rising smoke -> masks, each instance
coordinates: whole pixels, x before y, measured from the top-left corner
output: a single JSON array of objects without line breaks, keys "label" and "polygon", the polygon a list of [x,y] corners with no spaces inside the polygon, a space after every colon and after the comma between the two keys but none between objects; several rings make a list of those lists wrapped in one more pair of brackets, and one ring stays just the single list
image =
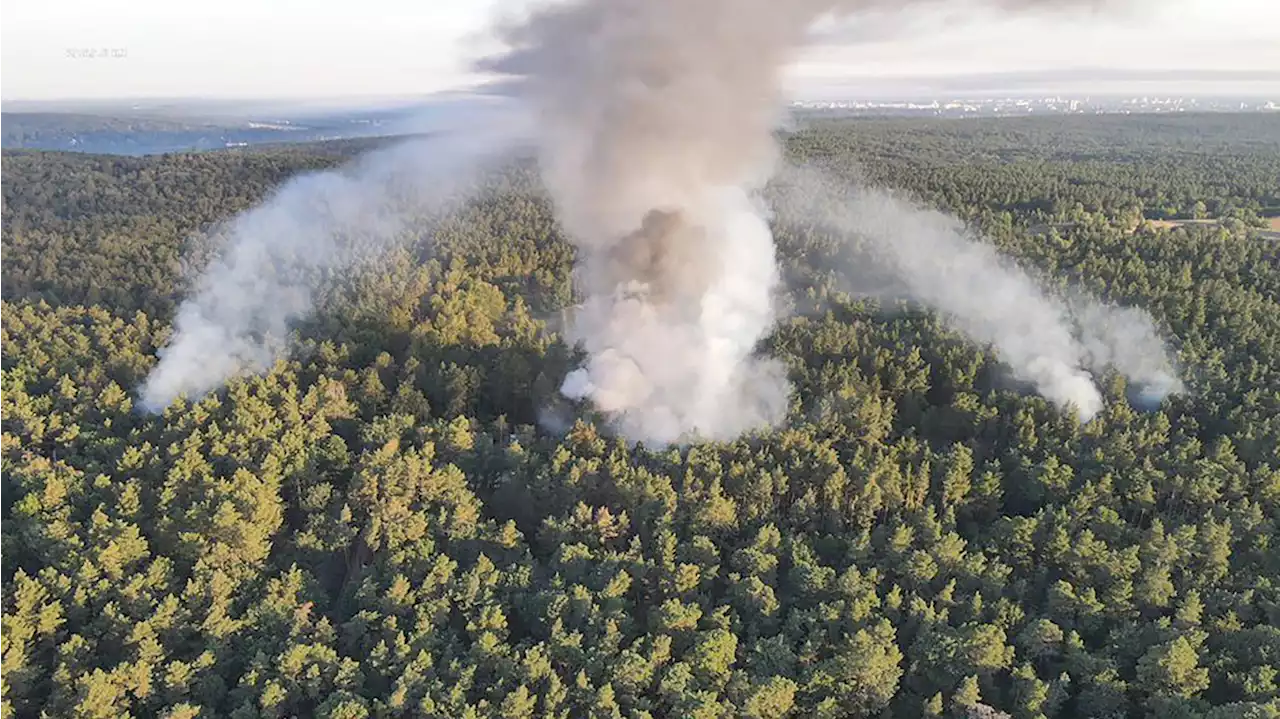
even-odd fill
[{"label": "rising smoke", "polygon": [[1130,380],[1132,392],[1129,401],[1141,410],[1157,409],[1166,397],[1184,392],[1185,388],[1170,357],[1165,341],[1160,336],[1150,315],[1139,308],[1108,306],[1082,293],[1068,298],[1068,303],[1080,331],[1079,336],[1086,366],[1097,372],[1111,367]]},{"label": "rising smoke", "polygon": [[[507,77],[509,88],[531,112],[541,171],[563,230],[578,250],[575,281],[585,298],[567,335],[586,349],[587,360],[563,380],[562,395],[593,403],[628,438],[655,444],[734,437],[778,424],[788,412],[790,389],[781,363],[757,355],[757,345],[777,324],[780,275],[762,192],[780,158],[773,131],[782,122],[781,77],[816,21],[849,12],[947,4],[940,0],[577,0],[546,6],[503,32],[509,50],[478,67]],[[348,268],[357,256],[394,242],[404,233],[405,206],[439,207],[442,190],[505,144],[487,135],[465,134],[367,159],[351,172],[308,176],[292,182],[265,204],[232,222],[226,253],[209,268],[178,315],[174,336],[142,391],[144,406],[157,411],[180,395],[199,396],[239,372],[262,372],[281,356],[289,328],[311,311],[318,277]],[[913,297],[930,305],[975,340],[994,344],[1014,371],[1053,401],[1087,420],[1103,403],[1086,370],[1108,364],[1139,378],[1155,399],[1181,388],[1145,315],[1115,312],[1091,300],[1080,305],[1088,328],[1074,335],[1066,308],[988,246],[969,239],[955,221],[877,192],[861,191],[847,204],[806,200],[815,216],[837,231],[870,237]],[[1052,9],[1072,3],[1025,0],[990,0],[997,9]],[[794,213],[806,203],[788,203],[779,209]]]},{"label": "rising smoke", "polygon": [[[579,251],[578,281],[586,299],[568,336],[585,347],[589,359],[565,379],[562,394],[595,403],[629,438],[662,444],[688,438],[726,439],[780,422],[787,412],[789,387],[778,363],[755,356],[756,345],[778,321],[773,301],[780,283],[767,214],[758,197],[780,154],[772,133],[780,119],[781,72],[804,42],[815,21],[850,11],[895,10],[905,3],[869,0],[581,0],[544,7],[505,34],[512,50],[482,66],[505,75],[534,113],[544,180],[555,201],[560,222]],[[1080,347],[1060,317],[1062,310],[985,245],[964,241],[950,220],[940,215],[864,198],[862,206],[831,217],[853,217],[893,252],[903,279],[929,304],[947,311],[961,329],[980,341],[995,342],[1018,373],[1060,405],[1074,405],[1082,420],[1096,414],[1103,400],[1079,362]],[[1045,2],[994,2],[997,8],[1052,8],[1069,3]]]},{"label": "rising smoke", "polygon": [[757,195],[770,176],[778,151],[771,132],[781,117],[777,75],[803,40],[817,5],[763,0],[594,0],[550,6],[506,34],[512,50],[484,67],[511,77],[516,93],[529,103],[538,133],[541,169],[563,229],[579,250],[578,284],[586,298],[568,335],[590,354],[584,366],[567,377],[561,391],[570,398],[591,400],[630,439],[663,444],[686,438],[726,439],[782,421],[788,408],[789,387],[779,363],[754,357],[755,346],[776,322],[773,298],[779,282],[772,237]]},{"label": "rising smoke", "polygon": [[172,337],[159,353],[159,362],[140,389],[140,407],[158,413],[180,396],[196,399],[238,375],[264,372],[287,353],[290,329],[313,312],[315,291],[337,274],[400,243],[414,241],[411,230],[428,222],[462,196],[474,174],[489,159],[497,157],[515,141],[514,125],[488,124],[461,134],[449,132],[370,153],[348,168],[294,177],[261,205],[232,219],[218,234],[223,236],[218,254],[195,282],[194,293],[179,306]]},{"label": "rising smoke", "polygon": [[1140,401],[1148,407],[1183,389],[1150,316],[1139,309],[1112,307],[1077,292],[1068,302],[1049,295],[1027,272],[972,235],[958,219],[914,204],[885,190],[847,187],[812,168],[785,169],[776,205],[781,218],[816,225],[839,236],[856,237],[866,243],[874,269],[857,273],[863,282],[878,273],[897,282],[901,296],[935,309],[952,327],[976,341],[992,345],[1017,378],[1032,384],[1045,398],[1087,422],[1103,408],[1103,399],[1090,373],[1113,368],[1141,387]]}]

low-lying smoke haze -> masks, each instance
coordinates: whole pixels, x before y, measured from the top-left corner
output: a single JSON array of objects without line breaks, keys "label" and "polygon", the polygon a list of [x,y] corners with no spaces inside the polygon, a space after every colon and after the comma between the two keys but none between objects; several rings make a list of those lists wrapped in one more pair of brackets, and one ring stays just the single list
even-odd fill
[{"label": "low-lying smoke haze", "polygon": [[158,413],[182,395],[195,400],[237,375],[264,372],[287,353],[289,331],[314,311],[314,293],[328,278],[399,243],[415,239],[405,234],[411,219],[428,219],[446,209],[486,160],[500,156],[516,136],[496,123],[483,130],[444,134],[369,154],[348,168],[299,176],[289,181],[261,205],[234,218],[216,234],[222,237],[216,256],[194,284],[193,294],[180,305],[169,342],[159,353],[160,360],[141,388],[141,408]]},{"label": "low-lying smoke haze", "polygon": [[[776,425],[787,416],[790,388],[780,362],[760,356],[756,345],[777,326],[780,277],[763,191],[781,156],[773,132],[782,119],[782,73],[803,46],[815,21],[839,13],[894,10],[902,4],[885,0],[580,0],[547,5],[501,31],[507,50],[478,64],[477,70],[505,75],[507,87],[529,112],[544,185],[551,194],[560,226],[578,251],[574,280],[585,298],[567,335],[586,350],[587,360],[563,380],[562,395],[594,404],[627,439],[659,445],[703,439],[726,440]],[[471,133],[373,158],[345,175],[326,174],[297,179],[263,206],[233,221],[228,253],[212,265],[178,315],[175,336],[143,390],[144,406],[158,410],[180,394],[201,395],[237,372],[265,370],[282,352],[279,338],[310,311],[316,273],[341,271],[351,263],[348,236],[363,250],[395,241],[403,214],[395,198],[435,207],[440,188],[493,152],[493,139]],[[1103,404],[1087,370],[1103,363],[1135,376],[1155,395],[1180,388],[1146,315],[1120,313],[1088,299],[1085,332],[1074,333],[1067,308],[989,246],[968,238],[955,220],[895,199],[887,193],[861,189],[847,202],[822,192],[775,209],[810,213],[834,231],[871,238],[908,291],[976,341],[993,344],[1013,370],[1055,403],[1088,420]],[[996,0],[984,4],[999,11],[1059,10],[1070,2]],[[935,0],[918,0],[921,8],[973,5]]]},{"label": "low-lying smoke haze", "polygon": [[1096,372],[1111,367],[1128,378],[1136,390],[1129,399],[1141,409],[1154,409],[1168,396],[1184,393],[1185,388],[1165,341],[1160,335],[1150,315],[1140,308],[1109,306],[1081,293],[1067,299],[1073,316],[1080,329],[1080,342],[1085,352],[1085,364]]},{"label": "low-lying smoke haze", "polygon": [[803,222],[842,237],[863,241],[874,258],[874,267],[836,269],[852,279],[847,288],[856,291],[870,279],[887,279],[901,289],[901,296],[936,310],[948,325],[977,342],[992,345],[1017,378],[1034,386],[1043,397],[1087,422],[1103,408],[1103,398],[1091,375],[1112,367],[1142,388],[1145,404],[1158,404],[1165,396],[1182,390],[1171,359],[1149,315],[1139,309],[1112,307],[1078,292],[1069,302],[1051,295],[1027,272],[970,233],[958,219],[920,206],[890,192],[868,187],[848,187],[813,168],[790,167],[782,173],[776,209],[781,219]]}]

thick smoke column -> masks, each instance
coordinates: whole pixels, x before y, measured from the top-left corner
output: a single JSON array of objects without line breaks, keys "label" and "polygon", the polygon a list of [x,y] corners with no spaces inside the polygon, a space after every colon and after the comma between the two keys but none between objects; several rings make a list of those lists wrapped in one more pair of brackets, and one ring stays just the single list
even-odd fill
[{"label": "thick smoke column", "polygon": [[1144,405],[1158,404],[1166,396],[1183,390],[1151,318],[1141,309],[1110,307],[1082,294],[1069,303],[1050,296],[1024,270],[969,234],[957,218],[916,206],[883,190],[844,187],[813,169],[790,168],[785,175],[778,205],[782,218],[815,223],[839,235],[859,237],[866,242],[877,269],[902,285],[905,296],[937,310],[950,325],[976,341],[991,344],[1018,378],[1034,385],[1043,396],[1062,408],[1072,407],[1081,421],[1088,421],[1103,408],[1103,399],[1089,372],[1112,367],[1140,385]]},{"label": "thick smoke column", "polygon": [[436,214],[463,189],[483,160],[506,148],[511,136],[496,127],[461,135],[447,134],[371,153],[348,168],[294,177],[261,205],[234,218],[222,231],[228,236],[220,252],[198,279],[193,294],[179,307],[172,338],[160,352],[160,360],[140,390],[142,408],[158,413],[181,395],[196,399],[237,375],[266,372],[286,352],[288,331],[313,311],[313,295],[321,284],[360,261],[408,240],[409,222]]},{"label": "thick smoke column", "polygon": [[[481,66],[510,77],[513,90],[530,104],[536,118],[543,176],[564,229],[579,250],[578,282],[586,298],[568,335],[589,352],[585,366],[569,375],[561,390],[568,397],[591,400],[629,438],[662,444],[689,438],[728,439],[781,421],[787,409],[788,387],[779,364],[755,358],[752,350],[776,323],[772,298],[779,283],[772,238],[756,194],[771,174],[779,152],[772,134],[780,119],[780,77],[818,19],[846,12],[899,9],[904,3],[878,0],[580,0],[544,7],[506,34],[511,51]],[[1095,411],[1100,401],[1088,380],[1074,366],[1056,361],[1072,340],[1037,328],[1017,349],[1022,369],[1060,400],[1082,402],[1082,413]],[[1001,9],[1057,8],[1070,2],[999,0],[987,3]],[[976,337],[1000,332],[980,312],[963,310]],[[923,0],[906,5],[941,5],[940,0]]]},{"label": "thick smoke column", "polygon": [[728,439],[782,420],[788,407],[788,385],[780,365],[753,357],[755,346],[776,321],[772,298],[779,282],[772,237],[756,194],[770,176],[778,151],[771,132],[780,118],[778,73],[804,38],[818,4],[747,0],[603,0],[554,6],[539,13],[508,35],[514,49],[488,66],[515,78],[516,91],[529,102],[537,120],[544,180],[555,201],[560,222],[579,250],[578,285],[587,298],[576,313],[569,339],[582,342],[590,356],[584,367],[568,376],[561,391],[571,398],[590,399],[628,438],[662,444],[686,438]]}]

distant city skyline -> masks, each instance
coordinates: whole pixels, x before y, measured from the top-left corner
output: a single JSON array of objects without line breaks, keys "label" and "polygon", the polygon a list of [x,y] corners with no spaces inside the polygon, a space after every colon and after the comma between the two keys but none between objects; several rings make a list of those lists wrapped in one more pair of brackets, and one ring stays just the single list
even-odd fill
[{"label": "distant city skyline", "polygon": [[1053,115],[1067,114],[1162,114],[1230,112],[1235,113],[1280,113],[1280,101],[1274,100],[1234,98],[1203,98],[1161,95],[1125,97],[1085,97],[1065,95],[1034,97],[985,97],[903,100],[852,99],[796,100],[790,104],[796,110],[823,111],[872,116],[895,115],[954,117]]},{"label": "distant city skyline", "polygon": [[851,73],[844,76],[812,77],[792,80],[790,99],[802,101],[839,100],[939,100],[975,98],[1068,96],[1078,99],[1093,97],[1115,98],[1148,96],[1265,98],[1280,101],[1280,71],[1184,70],[1121,70],[1102,68],[1066,68],[1054,70],[957,74],[868,76]]},{"label": "distant city skyline", "polygon": [[[497,13],[516,13],[529,0],[484,0],[462,3],[367,0],[355,6],[330,0],[275,0],[269,3],[227,0],[216,5],[145,0],[51,0],[6,5],[0,47],[0,92],[5,100],[149,98],[272,98],[285,99],[420,95],[470,86],[483,79],[468,72],[469,60],[498,47],[486,32]],[[977,13],[964,3],[928,3],[928,10],[871,15],[816,29],[815,40],[786,72],[787,90],[797,98],[855,95],[905,96],[917,92],[998,92],[998,80],[1024,92],[1160,92],[1280,96],[1280,4],[1271,0],[1184,0],[1180,2],[1137,4],[1116,13],[1068,13],[1016,18]]]}]

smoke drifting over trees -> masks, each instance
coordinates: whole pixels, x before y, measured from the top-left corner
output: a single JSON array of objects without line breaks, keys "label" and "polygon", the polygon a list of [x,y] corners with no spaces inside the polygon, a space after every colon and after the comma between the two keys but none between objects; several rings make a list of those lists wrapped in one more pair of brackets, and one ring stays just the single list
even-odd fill
[{"label": "smoke drifting over trees", "polygon": [[[566,231],[582,253],[580,269],[587,300],[571,336],[585,345],[590,359],[565,380],[564,394],[591,400],[633,438],[664,444],[682,437],[730,438],[783,420],[788,390],[783,372],[752,352],[778,319],[771,300],[779,282],[766,212],[757,195],[775,168],[781,72],[814,22],[825,15],[875,7],[884,3],[772,2],[765,0],[614,0],[555,5],[532,16],[506,35],[514,50],[485,67],[516,77],[516,90],[534,108],[544,176]],[[994,343],[1019,376],[1086,421],[1100,410],[1103,399],[1081,366],[1084,353],[1065,320],[1063,307],[1048,300],[1027,275],[1003,262],[990,247],[966,240],[951,219],[893,201],[883,194],[862,194],[853,206],[810,206],[837,229],[867,231],[892,255],[895,271],[915,297],[945,313],[973,339]],[[1051,3],[997,3],[1003,9],[1049,7]]]},{"label": "smoke drifting over trees", "polygon": [[1069,302],[1052,297],[1024,270],[972,236],[956,218],[923,208],[883,190],[843,187],[813,169],[786,168],[776,202],[781,218],[813,224],[837,235],[862,240],[869,250],[867,266],[835,268],[850,278],[848,288],[857,292],[863,283],[894,286],[897,295],[936,309],[951,326],[978,342],[991,344],[1018,379],[1032,384],[1046,399],[1088,421],[1102,409],[1103,399],[1089,372],[1114,368],[1142,387],[1144,401],[1157,404],[1167,395],[1183,389],[1151,318],[1139,309],[1111,307],[1080,293]]},{"label": "smoke drifting over trees", "polygon": [[[758,345],[780,320],[775,298],[782,288],[763,190],[777,170],[782,71],[802,46],[815,20],[862,10],[898,8],[899,3],[749,0],[591,0],[548,6],[502,32],[510,49],[479,66],[505,76],[531,116],[540,169],[563,231],[578,250],[576,281],[585,299],[566,335],[589,355],[560,387],[566,397],[591,402],[629,439],[660,445],[702,439],[726,440],[782,423],[789,407],[789,384],[781,364],[758,353]],[[491,134],[465,134],[371,158],[350,173],[302,177],[232,225],[232,241],[179,312],[174,337],[142,391],[143,406],[157,411],[181,394],[202,395],[237,372],[264,372],[281,353],[283,335],[312,309],[313,277],[347,267],[360,252],[395,242],[406,203],[439,208],[442,189],[508,145]],[[847,205],[817,193],[774,209],[787,213],[808,212],[835,231],[871,237],[912,297],[934,308],[975,341],[993,344],[1018,377],[1087,421],[1103,403],[1086,369],[1112,365],[1140,381],[1151,402],[1180,387],[1152,324],[1136,312],[1118,313],[1085,297],[1078,337],[1063,303],[1050,299],[1028,275],[1004,260],[990,246],[968,239],[954,220],[872,191],[859,191]],[[995,2],[997,10],[1058,9],[1062,2]]]},{"label": "smoke drifting over trees", "polygon": [[500,155],[514,136],[496,126],[411,142],[366,156],[343,171],[329,171],[295,177],[261,205],[236,217],[218,232],[223,236],[220,253],[205,269],[174,319],[173,335],[160,354],[161,360],[140,390],[142,408],[157,413],[181,396],[197,399],[238,374],[265,372],[287,352],[289,331],[314,311],[313,293],[329,274],[344,272],[357,263],[408,239],[404,232],[409,219],[436,216],[458,197],[486,160]]}]

